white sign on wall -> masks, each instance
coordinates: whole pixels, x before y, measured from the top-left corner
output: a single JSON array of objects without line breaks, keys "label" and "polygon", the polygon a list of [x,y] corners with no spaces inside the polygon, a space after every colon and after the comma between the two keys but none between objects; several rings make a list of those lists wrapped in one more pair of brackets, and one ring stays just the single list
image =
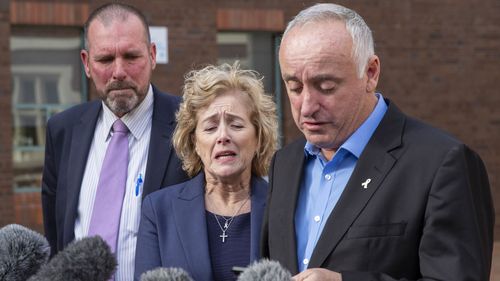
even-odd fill
[{"label": "white sign on wall", "polygon": [[149,28],[151,39],[151,41],[155,43],[157,52],[156,57],[156,63],[159,64],[167,64],[168,62],[168,31],[167,27],[157,26],[150,26]]}]

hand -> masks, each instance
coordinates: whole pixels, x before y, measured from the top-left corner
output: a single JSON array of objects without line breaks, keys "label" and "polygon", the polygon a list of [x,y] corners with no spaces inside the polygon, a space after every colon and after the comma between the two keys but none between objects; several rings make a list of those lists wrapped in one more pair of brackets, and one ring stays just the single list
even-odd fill
[{"label": "hand", "polygon": [[315,268],[311,269],[308,269],[292,277],[292,281],[322,281],[326,280],[331,281],[342,281],[342,279],[341,274],[336,272],[321,268]]}]

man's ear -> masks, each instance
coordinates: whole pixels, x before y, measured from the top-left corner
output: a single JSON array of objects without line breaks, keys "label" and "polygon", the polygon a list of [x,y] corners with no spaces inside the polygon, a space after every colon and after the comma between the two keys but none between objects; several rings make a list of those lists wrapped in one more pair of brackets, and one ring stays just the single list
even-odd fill
[{"label": "man's ear", "polygon": [[90,77],[89,59],[89,54],[87,50],[83,49],[82,49],[80,53],[81,60],[85,70],[86,75],[89,79],[91,76]]},{"label": "man's ear", "polygon": [[373,55],[369,60],[366,69],[367,80],[366,87],[366,91],[370,93],[374,93],[376,89],[376,87],[378,83],[380,72],[380,61],[378,57],[379,56]]},{"label": "man's ear", "polygon": [[150,54],[152,62],[152,70],[155,69],[156,63],[156,51],[157,53],[156,44],[153,42],[151,42],[150,47]]}]

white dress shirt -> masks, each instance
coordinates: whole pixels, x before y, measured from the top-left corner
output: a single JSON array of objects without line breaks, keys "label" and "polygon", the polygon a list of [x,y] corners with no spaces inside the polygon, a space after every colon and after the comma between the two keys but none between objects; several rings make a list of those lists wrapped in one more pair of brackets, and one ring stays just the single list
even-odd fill
[{"label": "white dress shirt", "polygon": [[[121,118],[130,131],[129,138],[129,159],[126,190],[123,201],[116,252],[118,267],[115,276],[115,281],[124,281],[133,280],[134,270],[135,251],[140,217],[142,190],[142,184],[138,184],[138,177],[142,178],[142,182],[145,177],[151,131],[153,108],[153,97],[152,86],[150,85],[147,95],[139,106]],[[100,173],[108,144],[112,134],[111,129],[113,123],[118,119],[103,102],[103,110],[98,118],[93,139],[89,153],[80,191],[77,216],[75,224],[75,239],[87,237]]]}]

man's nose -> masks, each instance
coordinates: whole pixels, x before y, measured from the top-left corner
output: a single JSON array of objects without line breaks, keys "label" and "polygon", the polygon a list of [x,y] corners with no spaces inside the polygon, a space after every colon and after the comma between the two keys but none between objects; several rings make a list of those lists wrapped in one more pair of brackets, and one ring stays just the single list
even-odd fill
[{"label": "man's nose", "polygon": [[126,70],[126,63],[124,60],[120,59],[116,59],[114,62],[113,74],[113,78],[116,80],[120,80],[120,81],[125,79],[127,75]]},{"label": "man's nose", "polygon": [[317,94],[310,90],[305,87],[304,88],[301,94],[302,95],[301,114],[303,116],[307,117],[311,117],[313,116],[315,112],[317,112],[320,106],[317,97],[318,99]]}]

